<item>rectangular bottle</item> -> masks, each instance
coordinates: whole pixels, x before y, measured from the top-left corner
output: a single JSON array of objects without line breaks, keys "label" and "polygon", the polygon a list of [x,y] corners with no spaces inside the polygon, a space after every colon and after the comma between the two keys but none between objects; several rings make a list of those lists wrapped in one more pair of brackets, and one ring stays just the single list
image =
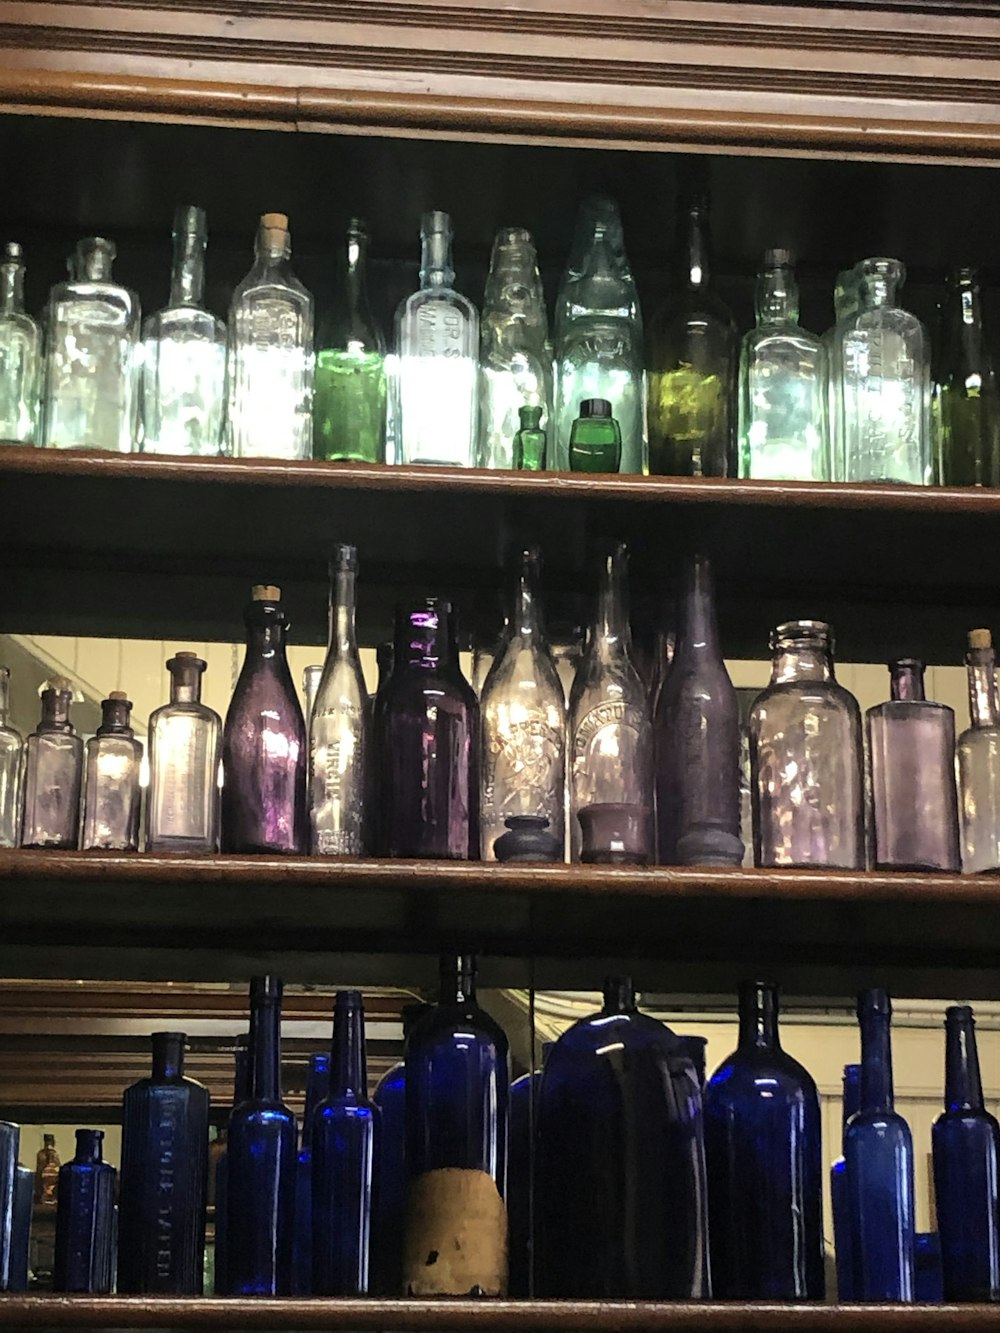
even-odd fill
[{"label": "rectangular bottle", "polygon": [[21,846],[67,850],[76,849],[78,845],[83,764],[83,740],[76,734],[69,715],[73,693],[71,683],[61,676],[51,680],[41,696],[42,714],[38,727],[28,738],[25,750],[24,779],[24,798],[21,833]]},{"label": "rectangular bottle", "polygon": [[24,310],[24,266],[21,246],[15,242],[7,242],[0,267],[0,442],[34,444],[36,440],[42,346],[39,326]]},{"label": "rectangular bottle", "polygon": [[990,630],[974,629],[968,635],[967,667],[971,726],[958,737],[957,760],[962,828],[962,866],[966,873],[997,872],[1000,868],[1000,708],[998,704],[995,655]]},{"label": "rectangular bottle", "polygon": [[143,747],[135,738],[130,722],[131,704],[124,692],[112,691],[102,703],[103,723],[86,745],[86,775],[81,847],[85,849],[136,851],[138,846],[141,795],[140,776]]},{"label": "rectangular bottle", "polygon": [[149,755],[149,784],[147,814],[146,851],[206,853],[219,850],[219,787],[221,720],[215,712],[200,702],[201,678],[207,664],[192,652],[179,652],[166,663],[171,676],[170,702],[151,714],[148,731]]},{"label": "rectangular bottle", "polygon": [[112,1290],[114,1269],[114,1207],[116,1172],[114,1167],[104,1162],[102,1153],[103,1129],[76,1129],[76,1156],[61,1168],[59,1179],[53,1287],[58,1292],[105,1295]]},{"label": "rectangular bottle", "polygon": [[21,832],[21,769],[24,744],[22,737],[9,723],[9,704],[10,670],[5,666],[0,666],[0,847],[11,848],[18,846]]}]

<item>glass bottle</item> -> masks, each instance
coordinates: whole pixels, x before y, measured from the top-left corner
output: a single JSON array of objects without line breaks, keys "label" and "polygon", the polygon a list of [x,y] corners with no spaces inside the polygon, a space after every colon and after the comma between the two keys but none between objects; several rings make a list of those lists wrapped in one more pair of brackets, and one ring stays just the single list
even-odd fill
[{"label": "glass bottle", "polygon": [[841,331],[856,317],[860,303],[860,265],[837,273],[833,292],[834,323],[824,334],[822,339],[827,363],[827,399],[830,451],[830,481],[846,481],[846,465],[844,456],[843,401],[841,390],[843,376]]},{"label": "glass bottle", "polygon": [[545,1064],[538,1105],[535,1205],[535,1294],[564,1299],[603,1300],[668,1300],[706,1297],[709,1292],[708,1226],[701,1093],[692,1063],[669,1028],[638,1010],[630,978],[614,977],[605,981],[603,1011],[577,1021],[554,1045]]},{"label": "glass bottle", "polygon": [[924,699],[924,663],[914,659],[900,659],[890,663],[891,699],[866,711],[867,746],[872,810],[872,865],[877,869],[904,869],[918,871],[957,871],[961,868],[955,768],[955,717],[951,707]]},{"label": "glass bottle", "polygon": [[411,611],[397,610],[393,671],[386,688],[376,729],[380,744],[380,802],[385,856],[479,859],[479,767],[480,723],[478,703],[460,668],[450,603],[429,597]]},{"label": "glass bottle", "polygon": [[[854,1268],[845,1159],[842,1152],[831,1168],[830,1179],[832,1214],[833,1218],[838,1301],[842,1303],[854,1300]],[[860,1064],[844,1065],[842,1104],[842,1143],[849,1119],[860,1109]]]},{"label": "glass bottle", "polygon": [[56,1147],[55,1134],[43,1133],[43,1147],[39,1150],[36,1159],[34,1194],[34,1203],[40,1207],[54,1208],[57,1202],[58,1180],[61,1164]]},{"label": "glass bottle", "polygon": [[80,802],[83,774],[83,742],[70,721],[70,708],[74,693],[70,681],[63,677],[53,677],[41,693],[41,718],[37,728],[28,738],[25,747],[23,808],[21,830],[21,846],[71,850],[78,847],[80,816]]},{"label": "glass bottle", "polygon": [[990,630],[975,629],[969,632],[966,658],[971,726],[959,736],[957,744],[957,762],[962,828],[962,868],[967,873],[1000,872],[1000,707],[997,694],[995,654]]},{"label": "glass bottle", "polygon": [[527,405],[539,408],[533,429],[547,431],[553,413],[553,361],[543,289],[532,234],[522,228],[500,228],[495,237],[485,291],[481,325],[479,398],[480,406],[478,461],[481,467],[507,469],[514,467],[513,448],[521,410]]},{"label": "glass bottle", "polygon": [[739,379],[739,418],[740,476],[745,478],[814,481],[830,481],[829,446],[827,427],[827,378],[826,351],[820,338],[804,330],[799,323],[799,294],[790,250],[767,250],[758,278],[756,294],[756,328],[745,334],[741,345]]},{"label": "glass bottle", "polygon": [[[510,1085],[507,1205],[510,1231],[509,1252],[509,1295],[514,1298],[529,1298],[532,1286],[532,1201],[538,1102],[543,1072],[542,1066],[515,1079]],[[554,1042],[545,1042],[542,1046],[541,1056],[543,1067]]]},{"label": "glass bottle", "polygon": [[793,866],[856,869],[865,867],[863,742],[860,711],[855,698],[835,681],[831,626],[819,621],[792,621],[778,626],[770,638],[773,657],[770,685],[755,699],[749,721],[754,851],[754,863],[759,867]]},{"label": "glass bottle", "polygon": [[130,1294],[201,1295],[203,1286],[209,1102],[208,1089],[184,1075],[185,1033],[157,1032],[152,1034],[152,1073],[125,1090],[123,1101],[121,1173],[118,1227],[118,1292]]},{"label": "glass bottle", "polygon": [[496,860],[506,863],[545,862],[563,862],[565,854],[565,834],[558,839],[549,829],[550,820],[544,816],[516,815],[507,817],[504,822],[507,831],[495,840],[492,847]]},{"label": "glass bottle", "polygon": [[593,197],[580,208],[573,245],[556,304],[555,333],[555,365],[556,393],[554,455],[549,465],[568,471],[572,428],[583,400],[606,399],[621,432],[621,473],[645,472],[643,324],[638,294],[625,249],[622,224],[617,204],[608,197]]},{"label": "glass bottle", "polygon": [[290,267],[291,244],[287,216],[279,213],[262,214],[255,244],[255,263],[233,292],[228,321],[228,452],[242,458],[309,459],[312,447],[313,342],[314,301]]},{"label": "glass bottle", "polygon": [[953,1005],[946,1010],[946,1071],[945,1110],[933,1124],[932,1140],[935,1193],[945,1298],[947,1302],[1000,1302],[1000,1212],[998,1208],[998,1176],[1000,1172],[1000,1127],[995,1117],[985,1109],[972,1008]]},{"label": "glass bottle", "polygon": [[514,435],[512,465],[515,470],[540,471],[545,469],[547,456],[547,432],[541,426],[543,407],[524,403],[518,410],[519,427]]},{"label": "glass bottle", "polygon": [[270,585],[255,585],[244,614],[247,631],[247,651],[226,717],[222,741],[221,850],[245,853],[307,853],[309,844],[306,792],[306,732],[301,708],[287,662],[285,644],[287,621],[280,599],[280,589]]},{"label": "glass bottle", "polygon": [[645,864],[653,858],[652,816],[653,743],[647,696],[633,659],[628,604],[628,555],[626,545],[618,543],[603,563],[595,614],[584,653],[576,670],[569,698],[570,838],[573,861],[582,859],[584,826],[588,819],[592,825],[587,858],[595,862]]},{"label": "glass bottle", "polygon": [[9,1290],[12,1269],[15,1263],[13,1248],[14,1234],[14,1214],[16,1202],[18,1161],[20,1146],[20,1124],[0,1120],[0,1292]]},{"label": "glass bottle", "polygon": [[414,1025],[405,1050],[406,1157],[409,1182],[404,1258],[404,1294],[412,1296],[455,1295],[502,1296],[507,1288],[507,1217],[505,1208],[508,1134],[509,1050],[504,1030],[476,1003],[476,961],[469,954],[441,958],[439,1002]]},{"label": "glass bottle", "polygon": [[330,1059],[326,1053],[316,1053],[309,1056],[307,1080],[296,1175],[295,1216],[295,1231],[292,1282],[292,1294],[305,1296],[313,1293],[313,1223],[312,1216],[313,1126],[316,1109],[329,1093],[330,1071]]},{"label": "glass bottle", "polygon": [[367,256],[369,239],[364,221],[352,217],[347,228],[346,249],[338,298],[318,326],[313,411],[313,456],[334,461],[385,462],[387,388],[384,338],[372,315],[367,294]]},{"label": "glass bottle", "polygon": [[726,476],[735,473],[733,411],[739,354],[739,339],[731,313],[712,288],[710,281],[709,205],[706,197],[694,196],[678,215],[677,254],[683,257],[677,289],[651,322],[649,343],[648,414],[650,472],[662,475]]},{"label": "glass bottle", "polygon": [[112,241],[95,236],[78,242],[68,281],[52,287],[45,316],[45,356],[43,404],[44,442],[48,447],[101,449],[127,453],[134,448],[138,427],[138,347],[141,317],[138,295],[112,281],[112,264],[117,250]]},{"label": "glass bottle", "polygon": [[694,1068],[698,1085],[704,1095],[706,1083],[706,1062],[707,1038],[696,1035],[685,1034],[678,1037],[682,1052],[690,1059]]},{"label": "glass bottle", "polygon": [[97,732],[86,743],[86,778],[81,840],[81,848],[129,851],[138,851],[139,823],[141,797],[140,774],[144,746],[135,738],[130,722],[132,704],[123,691],[111,691],[102,704],[102,722]]},{"label": "glass bottle", "polygon": [[172,852],[205,853],[219,851],[219,787],[221,720],[217,713],[201,703],[201,678],[207,664],[191,651],[179,651],[166,664],[171,677],[169,703],[152,712],[148,725],[149,783],[147,806],[146,851],[155,853]]},{"label": "glass bottle", "polygon": [[479,315],[471,300],[454,289],[455,274],[452,261],[452,228],[449,214],[436,210],[422,215],[420,288],[402,301],[395,316],[397,423],[401,462],[408,464],[426,463],[468,467],[474,465],[477,440]]},{"label": "glass bottle", "polygon": [[[228,1264],[228,1124],[226,1130],[226,1145],[216,1163],[215,1202],[214,1295],[226,1295],[229,1291]],[[232,1106],[238,1106],[248,1099],[252,1094],[249,1042],[249,1035],[245,1033],[237,1037],[234,1053],[234,1088]]]},{"label": "glass bottle", "polygon": [[897,482],[922,485],[932,481],[932,463],[929,430],[930,385],[929,340],[921,321],[896,305],[896,291],[905,279],[905,267],[895,259],[877,258],[863,261],[859,268],[859,310],[853,319],[838,326],[836,365],[841,377],[844,477],[847,482]]},{"label": "glass bottle", "polygon": [[12,1223],[10,1230],[10,1260],[7,1287],[7,1291],[25,1293],[29,1290],[29,1275],[30,1243],[33,1207],[33,1186],[34,1174],[30,1169],[18,1164],[15,1171]]},{"label": "glass bottle", "polygon": [[482,727],[481,790],[481,858],[495,860],[495,842],[505,834],[506,820],[512,816],[537,816],[547,819],[550,833],[562,847],[564,840],[566,721],[565,695],[546,637],[540,597],[541,557],[536,547],[523,552],[512,611],[479,698]]},{"label": "glass bottle", "polygon": [[227,1292],[234,1296],[266,1295],[282,1296],[291,1294],[297,1154],[297,1128],[294,1115],[282,1101],[280,1063],[282,982],[274,976],[253,977],[250,989],[250,1046],[251,1096],[234,1107],[229,1119],[227,1159]]},{"label": "glass bottle", "polygon": [[599,473],[614,473],[619,471],[622,455],[622,436],[618,421],[612,415],[611,404],[606,399],[594,398],[580,402],[579,415],[572,425],[569,447],[569,466],[572,471]]},{"label": "glass bottle", "polygon": [[737,696],[727,671],[718,636],[710,561],[699,554],[686,561],[676,643],[671,667],[660,693],[655,721],[656,789],[659,864],[740,866],[744,855],[740,831],[740,728]]},{"label": "glass bottle", "polygon": [[852,1254],[854,1262],[853,1299],[860,1302],[914,1301],[914,1164],[912,1138],[907,1122],[894,1110],[890,1035],[891,1003],[885,990],[873,989],[859,994],[857,1010],[861,1028],[861,1107],[847,1125],[844,1142]]},{"label": "glass bottle", "polygon": [[76,1130],[76,1156],[60,1169],[57,1207],[53,1288],[59,1292],[105,1295],[112,1291],[114,1266],[114,1207],[116,1170],[102,1158],[103,1129],[80,1128]]},{"label": "glass bottle", "polygon": [[374,1164],[380,1113],[368,1098],[362,995],[357,991],[338,991],[335,1000],[329,1094],[316,1111],[313,1129],[313,1293],[321,1296],[358,1296],[368,1294]]},{"label": "glass bottle", "polygon": [[724,1061],[706,1084],[704,1106],[713,1297],[724,1299],[788,1301],[823,1300],[825,1293],[822,1211],[821,1113],[816,1084],[804,1067],[783,1051],[779,1036],[777,986],[761,982],[742,982],[739,993],[739,1039],[736,1051]]},{"label": "glass bottle", "polygon": [[5,666],[0,666],[0,847],[11,848],[18,846],[20,839],[22,811],[21,806],[21,772],[24,744],[22,737],[9,723],[10,670]]},{"label": "glass bottle", "polygon": [[3,259],[0,263],[0,441],[8,443],[35,444],[37,438],[42,342],[39,326],[24,310],[24,267],[22,247],[17,242],[9,242],[4,246]]},{"label": "glass bottle", "polygon": [[985,335],[978,269],[960,266],[949,276],[938,338],[934,345],[934,374],[932,415],[935,434],[935,454],[941,484],[961,486],[1000,486],[1000,399],[995,366]]}]

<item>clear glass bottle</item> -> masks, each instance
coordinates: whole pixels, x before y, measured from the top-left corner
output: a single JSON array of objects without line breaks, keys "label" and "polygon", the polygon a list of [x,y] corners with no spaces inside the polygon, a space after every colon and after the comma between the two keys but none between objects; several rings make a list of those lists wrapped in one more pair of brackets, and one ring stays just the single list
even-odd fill
[{"label": "clear glass bottle", "polygon": [[966,658],[971,726],[959,736],[956,750],[962,829],[962,868],[967,873],[1000,872],[1000,706],[998,702],[995,657],[991,632],[985,628],[969,631]]},{"label": "clear glass bottle", "polygon": [[183,205],[175,211],[173,230],[173,265],[168,305],[144,322],[141,384],[143,452],[187,456],[218,455],[222,448],[226,390],[226,329],[224,323],[204,307],[204,268],[207,239],[207,221],[204,209]]},{"label": "clear glass bottle", "polygon": [[170,701],[150,715],[148,730],[149,760],[146,842],[146,851],[207,853],[219,851],[219,781],[221,754],[221,718],[201,702],[201,677],[207,666],[194,652],[180,651],[166,663],[171,676]]},{"label": "clear glass bottle", "polygon": [[62,677],[54,677],[41,693],[41,719],[37,728],[26,740],[24,765],[24,788],[21,836],[21,846],[68,850],[77,849],[79,836],[80,803],[83,775],[83,742],[70,721],[70,708],[74,694],[70,681]]},{"label": "clear glass bottle", "polygon": [[833,659],[833,637],[829,625],[816,621],[794,621],[779,625],[770,638],[773,657],[771,682],[753,703],[749,723],[755,865],[862,869],[866,864],[862,725],[859,707],[853,696],[836,682]]},{"label": "clear glass bottle", "polygon": [[449,214],[436,210],[422,215],[420,288],[402,301],[395,316],[396,370],[396,423],[400,462],[408,464],[438,464],[469,467],[475,463],[478,420],[479,315],[471,300],[454,289],[455,273],[452,261],[452,228]]},{"label": "clear glass bottle", "polygon": [[932,455],[930,439],[930,348],[926,330],[918,318],[896,305],[896,291],[906,278],[903,264],[894,259],[876,258],[863,261],[859,267],[859,309],[854,318],[838,326],[836,366],[841,378],[844,479],[849,482],[895,482],[923,485],[933,481]]},{"label": "clear glass bottle", "polygon": [[572,425],[569,448],[569,466],[572,471],[599,473],[614,473],[620,470],[622,455],[622,435],[618,421],[613,417],[611,403],[605,399],[595,398],[582,401],[579,408],[579,415]]},{"label": "clear glass bottle", "polygon": [[799,323],[799,295],[790,250],[769,250],[765,254],[756,289],[756,327],[744,336],[741,346],[739,378],[739,476],[747,478],[783,480],[830,481],[829,444],[827,425],[827,377],[826,352],[821,339],[803,329]]},{"label": "clear glass bottle", "polygon": [[228,452],[242,458],[308,459],[312,453],[313,338],[314,300],[295,275],[290,266],[291,244],[287,215],[267,212],[261,216],[255,244],[255,263],[233,292],[228,321]]},{"label": "clear glass bottle", "polygon": [[9,723],[10,670],[5,666],[0,666],[0,847],[9,848],[18,847],[20,840],[22,808],[21,768],[23,759],[24,743],[20,734]]},{"label": "clear glass bottle", "polygon": [[[842,1152],[830,1169],[830,1193],[834,1235],[838,1302],[853,1301],[854,1262],[853,1258],[845,1159]],[[847,1064],[843,1069],[842,1102],[842,1142],[849,1120],[860,1109],[860,1064]]]},{"label": "clear glass bottle", "polygon": [[17,242],[7,242],[0,267],[0,442],[34,444],[37,438],[42,342],[39,326],[24,310],[24,267],[22,247]]},{"label": "clear glass bottle", "polygon": [[860,280],[859,265],[851,269],[838,272],[833,290],[834,324],[824,332],[822,339],[827,363],[827,398],[830,456],[830,481],[842,481],[846,480],[846,466],[844,457],[843,402],[841,390],[843,374],[840,331],[856,317],[860,302],[859,286]]},{"label": "clear glass bottle", "polygon": [[58,1292],[107,1296],[112,1290],[114,1270],[114,1204],[117,1172],[114,1167],[103,1161],[104,1130],[79,1127],[76,1131],[76,1154],[60,1170],[57,1208],[53,1289]]},{"label": "clear glass bottle", "polygon": [[534,429],[549,430],[553,406],[553,355],[548,333],[548,319],[532,234],[522,228],[501,228],[495,236],[481,319],[478,463],[485,468],[509,469],[514,465],[513,444],[519,423],[519,413],[526,404],[541,409]]},{"label": "clear glass bottle", "polygon": [[384,338],[372,315],[367,292],[368,233],[364,221],[352,217],[347,228],[346,249],[337,299],[318,325],[313,410],[313,457],[337,461],[384,462],[386,446],[386,410],[387,388]]},{"label": "clear glass bottle", "polygon": [[935,437],[935,455],[941,484],[961,486],[1000,486],[1000,396],[994,360],[985,335],[978,269],[960,266],[950,274],[941,315],[940,334],[934,345],[934,378],[932,415]]},{"label": "clear glass bottle", "polygon": [[522,405],[519,409],[519,427],[515,434],[513,444],[513,466],[514,470],[540,471],[545,469],[547,454],[547,433],[541,426],[543,407],[536,405]]},{"label": "clear glass bottle", "polygon": [[47,1208],[54,1208],[57,1202],[58,1180],[61,1163],[56,1147],[55,1134],[43,1133],[43,1146],[36,1155],[36,1162],[34,1196],[34,1204]]},{"label": "clear glass bottle", "polygon": [[135,738],[130,719],[132,705],[123,691],[112,691],[102,703],[102,724],[86,745],[85,790],[81,840],[81,848],[129,851],[138,851],[139,823],[141,798],[140,775],[143,747]]},{"label": "clear glass bottle", "polygon": [[540,597],[541,557],[536,547],[523,552],[512,610],[480,696],[482,739],[480,821],[482,859],[495,860],[495,843],[506,833],[506,820],[513,816],[538,816],[548,821],[548,831],[561,848],[564,844],[566,717],[565,695],[546,637]]},{"label": "clear glass bottle", "polygon": [[138,430],[138,383],[141,313],[138,295],[112,281],[112,264],[117,250],[112,241],[97,236],[80,241],[70,265],[70,279],[51,288],[45,318],[45,359],[43,404],[44,442],[48,447],[100,449],[128,453],[135,447]]},{"label": "clear glass bottle", "polygon": [[570,464],[570,438],[582,401],[598,398],[611,402],[611,414],[619,424],[622,440],[620,470],[625,473],[642,473],[647,469],[644,435],[644,364],[642,316],[637,289],[625,250],[622,225],[617,204],[608,197],[595,197],[585,202],[579,212],[573,245],[556,304],[555,333],[555,431],[549,434],[553,446],[549,466],[568,471]]},{"label": "clear glass bottle", "polygon": [[958,871],[961,867],[955,770],[955,719],[951,707],[924,699],[924,664],[916,659],[899,659],[890,663],[891,699],[866,711],[867,748],[872,809],[871,862],[874,868],[921,871]]}]

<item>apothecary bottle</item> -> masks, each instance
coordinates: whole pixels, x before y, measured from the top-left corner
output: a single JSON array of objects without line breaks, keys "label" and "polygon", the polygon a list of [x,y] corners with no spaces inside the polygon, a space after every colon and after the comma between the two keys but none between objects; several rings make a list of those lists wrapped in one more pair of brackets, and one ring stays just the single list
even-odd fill
[{"label": "apothecary bottle", "polygon": [[[831,1207],[834,1231],[837,1297],[840,1302],[853,1301],[854,1264],[845,1160],[842,1152],[831,1167],[830,1178]],[[844,1065],[842,1101],[842,1142],[849,1120],[860,1109],[860,1064]]]},{"label": "apothecary bottle", "polygon": [[77,848],[79,839],[80,803],[83,775],[83,740],[76,732],[70,719],[70,710],[73,694],[71,683],[63,677],[54,677],[41,693],[41,718],[37,728],[27,739],[25,747],[21,846],[69,850]]},{"label": "apothecary bottle", "polygon": [[773,656],[771,683],[754,701],[749,720],[754,861],[760,867],[790,866],[856,869],[865,867],[863,742],[860,710],[854,697],[835,681],[832,635],[830,626],[820,621],[794,621],[779,625],[770,638]]},{"label": "apothecary bottle", "polygon": [[57,1207],[53,1288],[58,1292],[105,1295],[111,1292],[114,1268],[114,1226],[115,1168],[103,1161],[104,1130],[82,1128],[76,1130],[76,1154],[60,1169]]},{"label": "apothecary bottle", "polygon": [[138,295],[113,281],[111,268],[117,249],[109,239],[94,237],[80,241],[70,265],[70,280],[52,287],[45,316],[45,360],[43,410],[45,444],[50,447],[100,449],[128,453],[134,448],[138,429],[139,402],[138,389],[139,359],[137,355],[141,318]]},{"label": "apothecary bottle", "polygon": [[310,1295],[313,1291],[313,1223],[312,1210],[313,1130],[316,1109],[329,1093],[330,1075],[330,1057],[326,1052],[310,1054],[309,1060],[296,1175],[295,1226],[292,1283],[292,1295]]},{"label": "apothecary bottle", "polygon": [[573,422],[570,434],[569,453],[569,466],[572,471],[600,473],[615,473],[620,470],[622,455],[622,433],[618,422],[612,414],[612,405],[606,398],[592,398],[581,401],[578,416]]},{"label": "apothecary bottle", "polygon": [[205,853],[219,851],[219,783],[221,752],[221,718],[201,701],[201,678],[207,664],[191,651],[179,651],[166,664],[171,677],[169,702],[150,715],[148,730],[149,760],[146,842],[146,851]]},{"label": "apothecary bottle", "polygon": [[933,347],[933,394],[932,419],[935,436],[935,459],[941,484],[967,486],[1000,486],[1000,396],[994,360],[984,332],[982,303],[978,270],[962,266],[951,273],[941,314],[940,334]]},{"label": "apothecary bottle", "polygon": [[401,463],[430,463],[469,467],[475,463],[478,420],[479,315],[472,302],[454,288],[455,274],[452,259],[452,228],[449,214],[436,210],[422,215],[421,227],[420,289],[404,299],[396,312],[395,333],[397,359],[395,421]]},{"label": "apothecary bottle", "polygon": [[58,1181],[61,1162],[55,1145],[56,1141],[54,1134],[44,1133],[43,1144],[36,1157],[36,1163],[34,1193],[34,1203],[40,1207],[55,1208],[57,1201]]},{"label": "apothecary bottle", "polygon": [[521,405],[518,412],[519,426],[514,436],[512,465],[515,470],[540,471],[545,469],[547,457],[547,432],[541,425],[543,410],[540,405]]},{"label": "apothecary bottle", "polygon": [[317,327],[313,417],[313,457],[336,461],[385,462],[387,386],[384,337],[373,316],[367,294],[367,260],[369,237],[364,221],[353,217],[348,225],[338,292],[334,303]]},{"label": "apothecary bottle", "polygon": [[11,848],[18,846],[20,841],[22,811],[21,800],[22,796],[21,773],[24,743],[20,733],[9,724],[10,694],[10,669],[0,665],[0,847]]},{"label": "apothecary bottle", "polygon": [[916,659],[900,659],[890,663],[891,700],[869,709],[866,714],[867,745],[872,809],[872,863],[875,868],[923,871],[958,871],[961,867],[955,769],[955,736],[954,713],[951,707],[924,699],[924,664]]},{"label": "apothecary bottle", "polygon": [[136,851],[138,847],[141,796],[140,773],[144,747],[135,737],[131,724],[131,703],[123,691],[111,691],[107,699],[102,701],[102,724],[86,744],[85,792],[80,846],[84,849]]},{"label": "apothecary bottle", "polygon": [[962,836],[962,868],[967,873],[1000,872],[1000,707],[998,703],[995,654],[991,632],[985,628],[969,631],[966,659],[969,692],[970,726],[959,736],[956,749]]},{"label": "apothecary bottle", "polygon": [[513,603],[499,646],[480,695],[482,734],[480,820],[482,858],[494,859],[496,841],[505,835],[508,817],[535,816],[548,820],[547,830],[561,848],[564,842],[566,707],[562,685],[547,641],[540,597],[541,557],[536,548],[522,553]]},{"label": "apothecary bottle", "polygon": [[8,443],[35,444],[37,439],[42,347],[41,331],[35,320],[26,313],[24,306],[24,267],[22,247],[17,242],[7,242],[0,265],[0,441]]},{"label": "apothecary bottle", "polygon": [[312,445],[313,342],[314,300],[292,271],[290,262],[291,244],[287,215],[267,212],[261,216],[255,244],[255,263],[233,292],[228,321],[228,450],[237,457],[310,458]]}]

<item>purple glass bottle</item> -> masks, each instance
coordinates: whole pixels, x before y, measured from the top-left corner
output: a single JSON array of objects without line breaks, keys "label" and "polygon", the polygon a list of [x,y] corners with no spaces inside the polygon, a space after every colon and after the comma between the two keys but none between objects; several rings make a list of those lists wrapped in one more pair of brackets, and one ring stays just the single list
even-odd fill
[{"label": "purple glass bottle", "polygon": [[306,793],[307,752],[305,723],[285,655],[286,618],[280,603],[280,589],[272,586],[255,586],[244,616],[247,629],[247,652],[226,718],[223,739],[223,786],[221,804],[221,843],[223,851],[249,853],[306,853],[310,844]]}]

